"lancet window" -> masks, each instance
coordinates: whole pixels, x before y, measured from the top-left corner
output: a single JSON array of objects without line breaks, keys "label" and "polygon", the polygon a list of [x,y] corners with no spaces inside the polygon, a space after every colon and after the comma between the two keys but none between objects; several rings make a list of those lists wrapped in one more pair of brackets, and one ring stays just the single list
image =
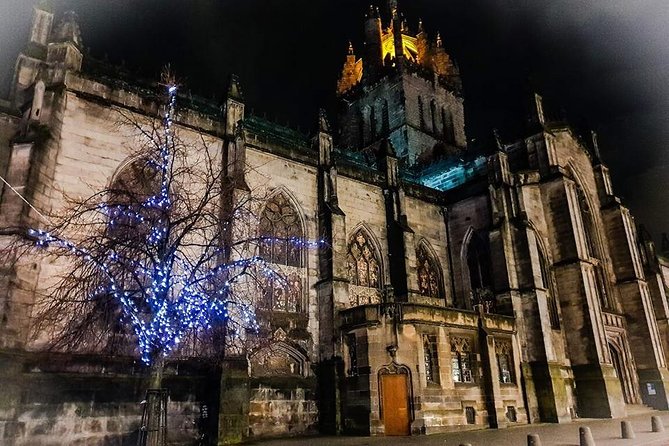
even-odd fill
[{"label": "lancet window", "polygon": [[390,129],[389,109],[388,102],[387,100],[384,100],[382,108],[382,131],[383,135],[387,135]]},{"label": "lancet window", "polygon": [[487,241],[478,234],[474,233],[472,236],[467,247],[466,256],[466,262],[468,268],[472,305],[483,305],[487,312],[494,312],[495,301],[492,286],[491,261]]},{"label": "lancet window", "polygon": [[455,383],[469,383],[473,382],[472,363],[473,354],[471,348],[471,341],[469,338],[457,337],[451,337],[451,370],[452,378]]},{"label": "lancet window", "polygon": [[511,342],[504,340],[499,340],[495,339],[495,350],[498,366],[500,383],[511,383],[515,382],[513,354]]},{"label": "lancet window", "polygon": [[539,254],[540,268],[543,285],[546,290],[547,303],[551,328],[558,329],[560,328],[559,313],[558,314],[557,302],[554,290],[550,268],[540,248],[538,250]]},{"label": "lancet window", "polygon": [[423,100],[421,96],[419,96],[418,99],[419,116],[420,128],[421,130],[425,130],[426,126],[425,116],[424,111],[424,105]]},{"label": "lancet window", "polygon": [[370,132],[373,143],[375,141],[378,135],[377,128],[377,122],[375,109],[372,105],[370,112]]},{"label": "lancet window", "polygon": [[354,235],[349,244],[347,255],[347,260],[350,284],[352,285],[350,292],[351,306],[373,303],[378,303],[380,299],[381,277],[381,268],[378,252],[372,242],[368,233],[361,229]]},{"label": "lancet window", "polygon": [[443,137],[446,142],[453,144],[455,143],[455,135],[453,119],[452,115],[445,108],[441,108],[441,116],[443,132]]},{"label": "lancet window", "polygon": [[602,307],[608,309],[612,308],[613,304],[609,296],[605,279],[605,274],[602,262],[602,256],[600,252],[599,246],[596,240],[596,234],[597,230],[594,218],[591,209],[581,188],[577,186],[576,188],[579,204],[579,209],[581,214],[583,226],[583,235],[585,239],[588,257],[596,259],[594,266],[595,283]]},{"label": "lancet window", "polygon": [[347,260],[348,258],[349,276],[352,284],[365,287],[376,288],[380,288],[380,266],[376,250],[371,243],[367,234],[363,231],[358,231],[349,246]]},{"label": "lancet window", "polygon": [[437,261],[424,243],[421,243],[416,250],[418,285],[419,291],[422,295],[435,298],[443,298],[443,290],[440,269]]},{"label": "lancet window", "polygon": [[434,335],[423,335],[423,347],[426,381],[429,383],[439,384],[439,367],[437,343],[437,337]]}]

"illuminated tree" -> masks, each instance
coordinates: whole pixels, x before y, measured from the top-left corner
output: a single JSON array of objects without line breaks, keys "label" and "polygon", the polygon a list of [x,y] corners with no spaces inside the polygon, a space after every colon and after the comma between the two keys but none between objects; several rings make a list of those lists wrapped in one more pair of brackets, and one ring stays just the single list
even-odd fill
[{"label": "illuminated tree", "polygon": [[47,227],[28,229],[28,237],[33,243],[30,255],[40,255],[61,267],[56,282],[37,298],[34,310],[34,332],[47,338],[53,349],[116,353],[124,349],[139,356],[142,362],[153,367],[155,373],[154,386],[159,386],[163,360],[171,355],[220,357],[234,343],[241,345],[257,332],[255,305],[264,283],[289,287],[289,281],[272,259],[264,261],[259,246],[295,246],[299,250],[315,245],[298,237],[253,236],[258,222],[251,212],[254,193],[235,195],[235,184],[226,175],[220,148],[203,135],[197,135],[197,143],[182,140],[175,121],[178,87],[172,80],[166,79],[166,102],[161,120],[140,119],[135,115],[119,110],[124,125],[132,126],[144,142],[106,188],[85,199],[71,200],[66,212],[52,217]]}]

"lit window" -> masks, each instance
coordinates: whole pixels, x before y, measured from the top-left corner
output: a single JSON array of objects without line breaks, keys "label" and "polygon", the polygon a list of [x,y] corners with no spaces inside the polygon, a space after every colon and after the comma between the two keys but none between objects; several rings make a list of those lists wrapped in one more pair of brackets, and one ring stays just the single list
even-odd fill
[{"label": "lit window", "polygon": [[303,267],[303,248],[304,232],[299,214],[297,210],[285,193],[281,192],[271,197],[261,213],[259,227],[260,247],[260,254],[263,259],[270,263],[281,266],[281,278],[269,277],[262,279],[259,308],[267,310],[282,312],[300,312],[305,311],[303,303],[303,279],[305,271]]},{"label": "lit window", "polygon": [[261,241],[260,255],[268,262],[278,264],[298,267],[302,266],[302,248],[299,242],[305,238],[298,212],[284,193],[278,193],[269,200],[260,218],[260,237],[265,239]]},{"label": "lit window", "polygon": [[473,383],[471,342],[468,338],[451,337],[452,371],[452,377],[454,382],[459,383]]},{"label": "lit window", "polygon": [[514,383],[513,362],[511,343],[508,341],[495,340],[495,349],[499,371],[499,381],[502,383]]},{"label": "lit window", "polygon": [[440,382],[439,377],[439,369],[437,343],[437,337],[433,335],[423,335],[424,358],[426,379],[428,383],[434,383],[438,384]]},{"label": "lit window", "polygon": [[353,285],[375,288],[379,288],[380,270],[379,263],[377,259],[376,251],[370,243],[367,235],[362,231],[358,231],[349,246],[347,259],[349,272],[349,279]]},{"label": "lit window", "polygon": [[299,312],[303,311],[301,303],[303,293],[301,276],[294,272],[281,279],[267,279],[263,285],[263,289],[264,297],[263,301],[259,306],[263,309],[284,312]]},{"label": "lit window", "polygon": [[378,252],[372,244],[369,236],[366,231],[361,229],[354,236],[349,244],[347,256],[348,274],[350,283],[349,290],[349,301],[351,307],[355,306],[380,303],[381,299],[381,271]]},{"label": "lit window", "polygon": [[420,244],[416,252],[417,265],[418,285],[420,294],[435,298],[443,298],[443,293],[441,276],[437,261],[424,244]]}]

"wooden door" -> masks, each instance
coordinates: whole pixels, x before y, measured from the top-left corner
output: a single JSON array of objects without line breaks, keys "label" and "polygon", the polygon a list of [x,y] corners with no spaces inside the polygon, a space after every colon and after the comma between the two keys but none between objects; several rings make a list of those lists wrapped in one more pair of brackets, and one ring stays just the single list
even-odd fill
[{"label": "wooden door", "polygon": [[394,375],[382,375],[381,378],[383,405],[383,420],[385,428],[385,435],[394,436],[410,435],[410,426],[408,396],[408,377],[404,374],[396,374]]}]

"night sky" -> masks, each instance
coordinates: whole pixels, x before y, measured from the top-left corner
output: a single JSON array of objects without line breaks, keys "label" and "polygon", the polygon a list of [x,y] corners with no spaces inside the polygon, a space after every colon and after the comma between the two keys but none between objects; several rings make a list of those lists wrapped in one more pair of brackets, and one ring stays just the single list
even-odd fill
[{"label": "night sky", "polygon": [[[420,16],[429,34],[440,30],[447,49],[461,67],[465,92],[468,137],[477,145],[491,140],[491,128],[499,128],[505,143],[518,138],[529,91],[540,91],[551,108],[562,109],[573,123],[599,131],[602,156],[611,169],[615,190],[631,208],[638,221],[649,228],[657,240],[661,232],[669,231],[669,55],[669,8],[665,0],[400,0],[400,8],[414,29]],[[187,88],[202,96],[221,98],[229,73],[239,74],[249,109],[281,123],[312,131],[319,106],[336,111],[335,87],[350,39],[361,55],[363,17],[370,0],[53,0],[58,11],[75,10],[79,15],[84,43],[93,57],[124,65],[131,72],[142,78],[157,78],[162,66],[169,63]],[[27,40],[33,2],[29,0],[0,0],[0,83],[4,97],[16,56]]]}]

